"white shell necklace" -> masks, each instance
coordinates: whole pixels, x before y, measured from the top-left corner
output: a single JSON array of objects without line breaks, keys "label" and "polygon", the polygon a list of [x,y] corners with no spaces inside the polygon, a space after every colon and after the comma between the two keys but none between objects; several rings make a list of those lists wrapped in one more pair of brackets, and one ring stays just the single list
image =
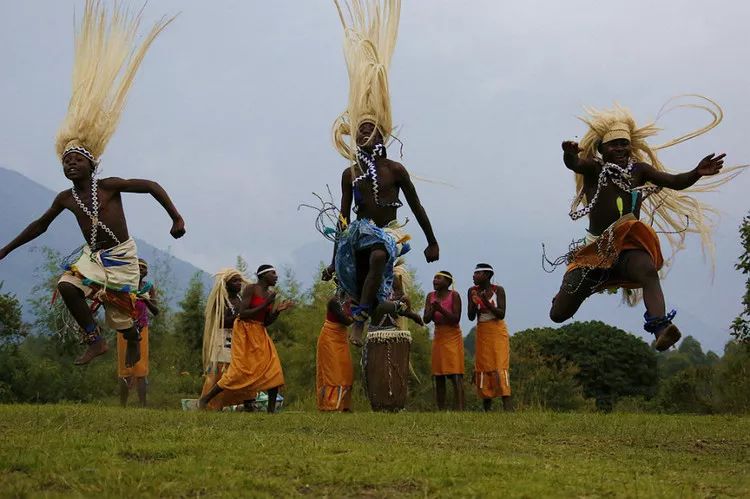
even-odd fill
[{"label": "white shell necklace", "polygon": [[89,244],[91,251],[96,251],[97,241],[97,236],[98,228],[101,228],[118,245],[121,243],[112,230],[99,220],[98,181],[96,176],[92,173],[91,184],[91,210],[82,202],[75,188],[71,188],[72,195],[79,208],[91,219],[91,234]]}]

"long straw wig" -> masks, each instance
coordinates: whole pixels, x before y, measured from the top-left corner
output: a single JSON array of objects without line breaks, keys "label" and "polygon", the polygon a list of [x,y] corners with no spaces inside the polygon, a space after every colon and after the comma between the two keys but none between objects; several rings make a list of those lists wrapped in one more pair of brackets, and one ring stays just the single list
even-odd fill
[{"label": "long straw wig", "polygon": [[373,123],[380,132],[386,145],[393,131],[388,78],[388,69],[397,38],[401,4],[400,0],[334,0],[344,31],[344,52],[350,84],[347,110],[335,120],[333,127],[333,138],[336,149],[347,159],[355,161],[356,137],[360,126],[365,122]]},{"label": "long straw wig", "polygon": [[134,42],[141,20],[141,11],[134,14],[116,2],[109,13],[101,0],[86,0],[82,20],[75,37],[75,50],[72,80],[72,93],[67,112],[56,137],[56,151],[60,159],[68,152],[79,152],[97,165],[118,124],[130,87],[150,45],[161,32],[174,18],[163,18],[154,25],[139,46]]},{"label": "long straw wig", "polygon": [[224,326],[224,315],[225,309],[230,302],[230,297],[226,285],[230,280],[236,277],[241,277],[243,281],[243,285],[249,283],[239,270],[232,268],[227,268],[221,270],[214,275],[214,283],[206,302],[202,357],[205,372],[210,368],[211,347],[216,344],[216,337]]},{"label": "long straw wig", "polygon": [[[672,98],[663,106],[656,120],[670,111],[681,108],[690,108],[703,110],[710,115],[711,121],[704,126],[656,146],[650,146],[646,140],[656,135],[660,130],[654,122],[638,127],[631,113],[618,105],[612,109],[602,110],[591,108],[586,109],[587,116],[579,118],[590,128],[580,142],[580,158],[599,158],[598,147],[606,134],[624,124],[629,130],[631,149],[631,156],[634,161],[648,163],[658,171],[671,172],[658,158],[657,151],[679,144],[703,134],[716,127],[723,119],[722,109],[717,103],[703,96],[691,94]],[[724,169],[713,180],[703,179],[690,188],[681,191],[665,189],[645,198],[641,208],[646,220],[668,239],[672,252],[667,261],[668,266],[676,253],[683,248],[686,235],[691,232],[700,235],[704,254],[708,251],[713,265],[716,258],[712,235],[715,224],[712,216],[717,214],[715,209],[691,196],[697,192],[710,192],[736,177],[745,166]],[[585,200],[583,175],[575,174],[577,196],[572,204],[573,209]],[[680,103],[676,99],[693,97],[698,102]]]}]

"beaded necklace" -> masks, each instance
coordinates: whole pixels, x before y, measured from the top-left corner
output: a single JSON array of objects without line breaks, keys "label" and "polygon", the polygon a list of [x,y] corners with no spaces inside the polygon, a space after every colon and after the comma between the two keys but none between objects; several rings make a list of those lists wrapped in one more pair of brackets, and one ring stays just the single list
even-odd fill
[{"label": "beaded necklace", "polygon": [[[634,165],[632,158],[629,158],[627,166],[624,168],[616,164],[595,158],[601,167],[597,182],[597,188],[589,203],[577,210],[572,209],[569,214],[572,220],[577,220],[589,214],[597,202],[602,187],[610,180],[618,187],[624,191],[630,193],[641,193],[645,199],[652,194],[659,192],[662,188],[654,185],[645,185],[637,187],[632,187],[630,183],[632,179],[632,173]],[[573,206],[577,206],[583,199],[585,191],[581,190],[574,202]]]},{"label": "beaded necklace", "polygon": [[91,251],[96,251],[97,243],[97,233],[99,227],[107,233],[118,246],[121,243],[112,230],[99,220],[98,183],[98,178],[92,173],[91,182],[91,201],[92,207],[90,209],[83,203],[78,194],[75,187],[71,188],[72,195],[79,208],[91,219],[91,234],[89,244]]},{"label": "beaded necklace", "polygon": [[[386,150],[384,144],[377,144],[373,149],[373,153],[369,154],[361,148],[357,147],[356,158],[358,163],[366,166],[365,171],[359,176],[352,180],[352,185],[355,191],[355,197],[358,193],[356,187],[358,183],[369,178],[372,184],[372,190],[373,196],[376,206],[381,207],[392,207],[399,208],[403,205],[401,201],[397,199],[396,201],[387,203],[381,203],[379,196],[379,187],[378,178],[375,161],[376,157],[384,157]],[[356,200],[358,205],[361,199],[361,194]]]}]

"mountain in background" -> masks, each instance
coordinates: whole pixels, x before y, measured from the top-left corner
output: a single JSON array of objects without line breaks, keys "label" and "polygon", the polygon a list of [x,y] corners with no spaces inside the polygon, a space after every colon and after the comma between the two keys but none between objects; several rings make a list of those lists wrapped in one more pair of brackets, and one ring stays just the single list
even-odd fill
[{"label": "mountain in background", "polygon": [[[72,213],[65,211],[52,224],[44,234],[32,242],[16,250],[0,263],[0,282],[3,282],[2,292],[13,292],[24,306],[25,318],[29,319],[27,303],[31,290],[38,281],[36,270],[44,260],[43,252],[39,250],[45,246],[58,251],[63,255],[68,255],[83,244],[83,238]],[[37,218],[49,208],[56,194],[49,189],[12,170],[0,167],[0,245],[4,245],[15,237],[31,222]],[[170,283],[169,290],[164,290],[172,307],[182,297],[190,280],[196,273],[200,274],[205,284],[210,287],[211,279],[208,274],[191,264],[173,256],[168,252],[155,247],[135,237],[139,256],[152,264],[156,264],[163,268],[168,265],[170,270]]]}]

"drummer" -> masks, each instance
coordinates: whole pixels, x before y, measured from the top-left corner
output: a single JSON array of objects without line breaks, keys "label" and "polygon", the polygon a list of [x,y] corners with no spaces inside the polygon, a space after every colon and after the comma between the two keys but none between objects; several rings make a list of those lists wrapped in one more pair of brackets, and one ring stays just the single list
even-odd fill
[{"label": "drummer", "polygon": [[501,398],[504,411],[512,411],[511,394],[509,379],[509,356],[510,348],[508,331],[504,320],[506,311],[506,297],[504,288],[491,282],[495,272],[490,264],[481,263],[476,266],[473,275],[473,281],[475,285],[468,290],[468,320],[477,319],[475,361],[473,381],[477,388],[478,394],[483,401],[483,409],[490,412],[493,398]]}]

